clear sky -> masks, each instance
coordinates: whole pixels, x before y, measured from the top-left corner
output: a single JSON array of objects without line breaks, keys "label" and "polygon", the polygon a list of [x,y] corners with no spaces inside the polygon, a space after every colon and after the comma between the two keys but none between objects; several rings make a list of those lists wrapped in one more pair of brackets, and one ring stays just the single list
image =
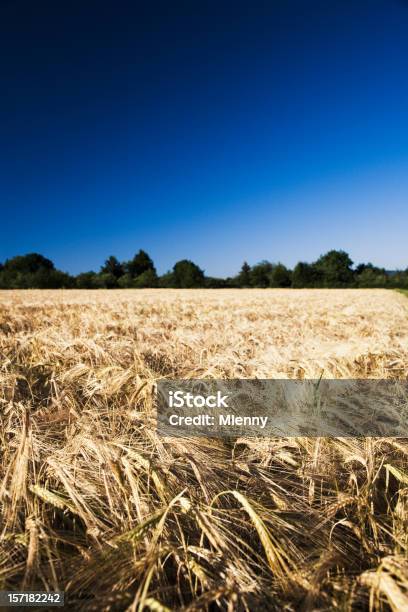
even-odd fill
[{"label": "clear sky", "polygon": [[0,0],[0,260],[35,250],[52,259],[59,268],[73,273],[98,268],[110,253],[127,260],[140,248],[147,250],[162,273],[179,259],[190,258],[212,275],[235,274],[245,258],[251,264],[265,258],[292,266],[299,260],[311,261],[330,248],[345,248],[355,262],[366,261],[391,269],[408,267],[408,2],[401,0],[354,0],[204,1]]}]

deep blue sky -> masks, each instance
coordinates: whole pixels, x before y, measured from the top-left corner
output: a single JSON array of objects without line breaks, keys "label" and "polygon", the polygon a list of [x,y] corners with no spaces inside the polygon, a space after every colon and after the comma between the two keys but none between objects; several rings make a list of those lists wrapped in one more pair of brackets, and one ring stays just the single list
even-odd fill
[{"label": "deep blue sky", "polygon": [[73,272],[98,268],[109,253],[128,260],[139,247],[149,251],[161,273],[181,258],[191,258],[212,275],[234,274],[246,258],[251,264],[264,258],[292,265],[299,260],[311,261],[330,248],[347,249],[354,261],[371,261],[391,269],[408,267],[408,4],[402,0],[311,0],[142,2],[118,0],[0,0],[0,259],[36,250],[53,259],[59,268]]}]

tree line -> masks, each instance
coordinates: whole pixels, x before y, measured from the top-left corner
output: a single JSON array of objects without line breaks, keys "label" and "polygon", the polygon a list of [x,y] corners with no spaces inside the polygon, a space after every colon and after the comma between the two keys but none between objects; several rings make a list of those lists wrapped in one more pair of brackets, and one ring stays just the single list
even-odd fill
[{"label": "tree line", "polygon": [[41,288],[67,288],[92,289],[105,288],[109,289],[122,288],[266,288],[345,288],[349,287],[376,288],[408,288],[408,268],[402,271],[389,271],[368,263],[355,266],[347,253],[341,250],[331,250],[312,263],[300,262],[291,270],[281,263],[272,263],[266,260],[251,266],[245,261],[236,277],[218,278],[206,276],[198,265],[187,259],[178,261],[170,271],[160,276],[158,275],[152,259],[144,250],[139,250],[130,261],[120,262],[113,254],[105,261],[98,272],[92,271],[81,273],[74,276],[56,269],[54,263],[49,259],[38,253],[16,256],[0,264],[0,289]]}]

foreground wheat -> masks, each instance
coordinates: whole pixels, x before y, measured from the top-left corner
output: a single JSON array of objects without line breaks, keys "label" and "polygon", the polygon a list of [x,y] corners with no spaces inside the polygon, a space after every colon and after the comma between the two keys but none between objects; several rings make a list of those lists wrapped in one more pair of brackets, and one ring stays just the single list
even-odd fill
[{"label": "foreground wheat", "polygon": [[400,439],[242,439],[227,441],[204,439],[161,439],[156,435],[152,397],[152,384],[160,377],[314,377],[408,377],[408,300],[401,295],[381,290],[285,290],[214,291],[21,291],[0,293],[0,589],[66,590],[69,608],[80,610],[201,610],[205,609],[256,610],[408,609],[408,441]]}]

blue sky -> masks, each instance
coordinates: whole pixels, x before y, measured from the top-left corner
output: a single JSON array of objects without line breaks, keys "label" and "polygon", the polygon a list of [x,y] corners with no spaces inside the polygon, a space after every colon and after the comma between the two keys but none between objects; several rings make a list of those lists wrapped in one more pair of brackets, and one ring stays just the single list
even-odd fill
[{"label": "blue sky", "polygon": [[245,258],[250,264],[265,258],[292,266],[299,260],[311,261],[330,248],[345,248],[355,262],[368,261],[391,269],[407,267],[408,179],[408,4],[402,0],[282,0],[278,2],[140,2],[91,0],[66,2],[6,0],[0,4],[0,259],[36,250],[51,258],[59,268],[75,273],[99,267],[110,253],[127,260],[141,247],[150,252],[160,273],[170,269],[177,259],[190,258],[212,275],[234,275]]}]

